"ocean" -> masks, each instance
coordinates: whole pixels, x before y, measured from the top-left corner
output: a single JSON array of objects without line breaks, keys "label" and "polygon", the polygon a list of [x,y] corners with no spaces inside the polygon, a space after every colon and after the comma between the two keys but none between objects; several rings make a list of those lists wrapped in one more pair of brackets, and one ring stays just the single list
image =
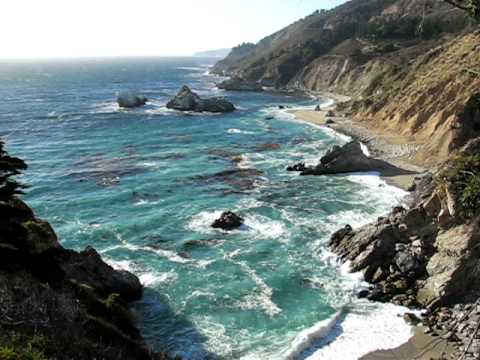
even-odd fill
[{"label": "ocean", "polygon": [[[188,360],[215,359],[356,359],[372,350],[397,346],[409,339],[411,330],[398,315],[407,310],[390,304],[379,304],[357,299],[355,293],[365,285],[359,275],[350,274],[327,249],[329,237],[334,231],[347,224],[357,227],[378,218],[403,200],[405,192],[384,183],[376,174],[356,174],[341,176],[303,177],[284,171],[287,166],[299,161],[314,163],[333,145],[347,143],[348,138],[329,129],[301,122],[288,113],[288,108],[313,108],[317,103],[328,104],[330,99],[315,99],[267,93],[238,93],[221,91],[214,85],[220,78],[207,72],[213,60],[198,58],[120,58],[68,60],[0,62],[0,136],[6,140],[9,152],[26,160],[30,167],[21,180],[29,185],[25,199],[39,216],[51,222],[65,247],[81,250],[90,245],[96,248],[105,260],[115,268],[130,270],[138,276],[145,287],[145,297],[133,306],[139,315],[141,331],[151,346]],[[226,96],[238,107],[236,112],[224,115],[180,113],[166,109],[165,104],[185,83],[203,96]],[[245,226],[228,233],[212,229],[209,224],[225,210],[232,210],[245,218]],[[115,92],[135,90],[151,99],[147,106],[133,110],[120,110],[115,103]]]}]

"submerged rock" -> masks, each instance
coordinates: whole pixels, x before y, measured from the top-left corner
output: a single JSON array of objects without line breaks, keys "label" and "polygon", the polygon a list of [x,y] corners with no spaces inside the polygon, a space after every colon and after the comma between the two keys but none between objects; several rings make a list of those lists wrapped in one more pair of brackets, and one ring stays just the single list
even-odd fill
[{"label": "submerged rock", "polygon": [[177,95],[166,104],[167,108],[182,111],[225,113],[235,111],[235,106],[229,101],[224,98],[218,97],[212,97],[203,99],[197,94],[191,90],[188,86],[184,85]]},{"label": "submerged rock", "polygon": [[307,168],[305,164],[306,163],[300,162],[302,163],[298,163],[292,166],[287,167],[287,169],[285,170],[289,171],[302,172],[308,169]]},{"label": "submerged rock", "polygon": [[120,108],[132,108],[139,107],[145,105],[148,100],[145,96],[141,95],[138,95],[132,92],[121,92],[117,94],[117,102]]},{"label": "submerged rock", "polygon": [[249,91],[262,92],[263,88],[261,84],[255,81],[251,81],[236,77],[229,79],[217,84],[218,89],[223,89],[229,91]]},{"label": "submerged rock", "polygon": [[211,226],[214,228],[219,228],[225,230],[232,230],[239,227],[244,224],[244,219],[232,212],[228,211],[221,214],[220,218],[214,221]]},{"label": "submerged rock", "polygon": [[409,171],[401,169],[383,160],[368,157],[362,150],[361,145],[358,141],[353,141],[343,146],[335,146],[327,152],[327,154],[321,158],[319,164],[301,171],[301,175],[321,175],[347,173],[358,172],[365,172],[376,171],[388,176],[411,173]]}]

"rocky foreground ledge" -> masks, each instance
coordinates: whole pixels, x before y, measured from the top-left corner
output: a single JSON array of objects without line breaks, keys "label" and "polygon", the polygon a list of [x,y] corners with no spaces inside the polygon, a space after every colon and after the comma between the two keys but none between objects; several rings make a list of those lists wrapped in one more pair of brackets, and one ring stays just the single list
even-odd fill
[{"label": "rocky foreground ledge", "polygon": [[125,271],[116,271],[104,262],[96,251],[90,247],[79,253],[65,249],[59,243],[56,235],[49,223],[37,218],[29,207],[17,198],[13,197],[8,201],[0,201],[0,358],[11,359],[125,359],[166,360],[166,356],[152,351],[147,347],[136,325],[136,317],[127,304],[142,297],[142,287],[137,276]]},{"label": "rocky foreground ledge", "polygon": [[374,301],[391,302],[413,308],[426,308],[427,312],[422,320],[428,333],[445,338],[454,344],[459,352],[464,352],[467,358],[478,359],[480,354],[480,301],[480,201],[479,197],[480,169],[480,138],[469,142],[458,156],[448,162],[438,172],[423,177],[418,183],[410,208],[396,207],[387,216],[379,218],[376,222],[357,229],[347,225],[333,234],[330,240],[330,247],[345,261],[350,261],[352,272],[362,271],[366,280],[372,284],[371,288],[358,295]]}]

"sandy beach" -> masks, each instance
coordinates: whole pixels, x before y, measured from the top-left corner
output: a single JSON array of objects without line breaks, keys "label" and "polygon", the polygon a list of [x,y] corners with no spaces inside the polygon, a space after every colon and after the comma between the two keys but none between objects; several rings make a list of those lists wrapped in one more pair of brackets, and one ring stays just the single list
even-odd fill
[{"label": "sandy beach", "polygon": [[[386,182],[390,184],[406,190],[412,185],[415,176],[424,172],[426,170],[414,164],[408,159],[421,149],[422,145],[414,142],[411,139],[397,135],[385,133],[380,133],[377,129],[368,128],[365,124],[361,124],[351,119],[339,116],[335,111],[335,104],[330,107],[325,108],[320,111],[310,110],[291,110],[290,113],[301,120],[314,124],[328,127],[362,142],[367,146],[372,156],[387,161],[400,168],[410,171],[412,174],[391,176],[382,176]],[[331,98],[336,102],[340,101],[344,101],[346,97],[342,97],[337,94],[334,98],[331,93],[322,95]],[[332,111],[334,116],[330,116]]]},{"label": "sandy beach", "polygon": [[445,339],[424,334],[424,331],[422,327],[416,327],[414,333],[414,334],[408,342],[394,349],[388,350],[379,350],[366,355],[359,360],[433,360],[446,359],[454,351]]}]

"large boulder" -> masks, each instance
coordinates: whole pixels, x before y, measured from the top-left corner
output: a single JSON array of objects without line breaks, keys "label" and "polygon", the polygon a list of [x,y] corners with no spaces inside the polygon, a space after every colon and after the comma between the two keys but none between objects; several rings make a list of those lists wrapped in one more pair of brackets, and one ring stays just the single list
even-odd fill
[{"label": "large boulder", "polygon": [[217,84],[218,89],[223,89],[229,91],[251,91],[262,92],[263,88],[261,84],[257,82],[253,81],[246,80],[236,77],[229,79]]},{"label": "large boulder", "polygon": [[383,160],[372,158],[364,154],[362,150],[361,145],[358,141],[353,141],[341,146],[336,145],[328,151],[326,155],[321,158],[319,164],[313,167],[308,168],[302,171],[300,175],[321,175],[347,173],[358,172],[366,172],[377,171],[386,176],[406,174],[411,173],[408,171],[397,167]]},{"label": "large boulder", "polygon": [[117,102],[120,108],[132,108],[139,107],[145,105],[147,101],[146,97],[142,95],[138,95],[132,92],[121,92],[117,94]]},{"label": "large boulder", "polygon": [[479,264],[478,260],[480,253],[478,246],[480,242],[480,217],[468,224],[463,224],[438,234],[435,243],[436,252],[429,260],[427,266],[428,277],[424,285],[420,290],[418,295],[420,304],[429,305],[433,303],[438,303],[447,304],[459,300],[467,293],[473,289],[477,289],[480,285],[480,281],[478,277],[479,269]]},{"label": "large boulder", "polygon": [[167,108],[182,111],[225,113],[235,111],[235,106],[230,102],[224,98],[218,97],[212,97],[204,99],[200,98],[200,96],[191,90],[188,86],[184,85],[175,97],[166,104]]}]

